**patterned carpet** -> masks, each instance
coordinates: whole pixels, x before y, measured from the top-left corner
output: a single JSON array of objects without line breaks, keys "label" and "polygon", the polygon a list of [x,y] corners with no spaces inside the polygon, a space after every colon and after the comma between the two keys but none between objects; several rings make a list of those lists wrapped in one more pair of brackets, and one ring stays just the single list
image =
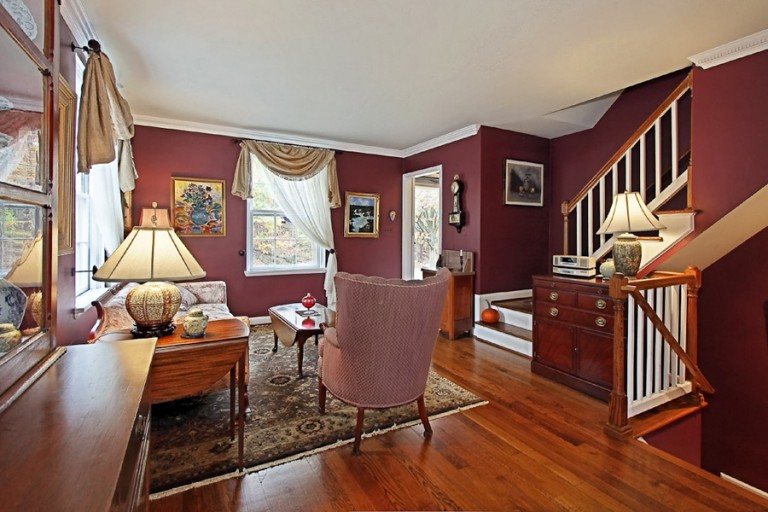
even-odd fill
[{"label": "patterned carpet", "polygon": [[[356,410],[329,395],[325,415],[319,415],[317,404],[316,346],[309,341],[305,346],[303,379],[297,377],[296,348],[279,345],[278,352],[272,353],[273,338],[270,326],[256,326],[251,329],[249,395],[252,413],[246,420],[245,441],[245,468],[267,467],[288,459],[299,457],[353,438]],[[237,441],[230,441],[228,433],[229,409],[229,391],[221,390],[201,396],[153,406],[149,462],[152,492],[162,491],[229,473],[237,468]],[[432,372],[429,379],[424,400],[431,416],[480,403],[478,397]],[[418,412],[415,403],[398,408],[366,411],[365,433],[407,426],[407,422],[418,421]]]}]

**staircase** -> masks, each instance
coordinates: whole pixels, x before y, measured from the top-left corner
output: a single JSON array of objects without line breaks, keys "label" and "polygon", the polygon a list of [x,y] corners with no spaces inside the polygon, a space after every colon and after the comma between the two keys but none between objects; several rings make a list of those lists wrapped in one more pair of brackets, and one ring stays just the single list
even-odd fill
[{"label": "staircase", "polygon": [[[476,315],[473,333],[474,337],[528,357],[532,357],[532,314],[533,310],[532,299],[530,290],[498,294],[490,294],[483,296],[476,296],[475,311]],[[500,313],[499,322],[491,324],[481,321],[480,313],[489,304]]]}]

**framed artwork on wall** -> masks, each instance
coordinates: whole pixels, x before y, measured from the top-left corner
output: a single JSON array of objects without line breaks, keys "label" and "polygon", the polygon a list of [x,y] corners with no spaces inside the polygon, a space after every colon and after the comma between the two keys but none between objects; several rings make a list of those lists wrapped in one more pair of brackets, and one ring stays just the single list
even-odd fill
[{"label": "framed artwork on wall", "polygon": [[225,203],[225,180],[219,180],[176,177],[172,177],[171,198],[173,227],[179,236],[226,236]]},{"label": "framed artwork on wall", "polygon": [[345,192],[345,222],[344,237],[378,238],[379,234],[379,194],[375,194],[351,192]]},{"label": "framed artwork on wall", "polygon": [[543,206],[543,180],[544,164],[507,159],[505,171],[505,205]]}]

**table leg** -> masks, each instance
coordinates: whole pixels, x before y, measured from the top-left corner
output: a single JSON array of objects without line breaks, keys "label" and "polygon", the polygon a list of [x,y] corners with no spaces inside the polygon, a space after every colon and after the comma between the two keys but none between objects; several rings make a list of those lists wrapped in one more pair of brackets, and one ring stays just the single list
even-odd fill
[{"label": "table leg", "polygon": [[245,376],[245,365],[246,357],[248,357],[248,351],[244,350],[242,355],[238,363],[238,369],[237,373],[238,377],[238,389],[239,393],[238,406],[238,423],[239,427],[238,438],[238,467],[239,471],[243,471],[244,463],[244,429],[246,397]]},{"label": "table leg", "polygon": [[234,441],[235,435],[235,389],[237,378],[235,372],[235,365],[230,370],[230,439]]},{"label": "table leg", "polygon": [[272,351],[275,352],[277,351],[278,347],[278,336],[275,330],[273,333],[274,341],[274,345]]},{"label": "table leg", "polygon": [[298,373],[299,377],[303,377],[303,362],[304,346],[306,339],[302,338],[297,340],[297,344],[298,348],[297,353]]}]

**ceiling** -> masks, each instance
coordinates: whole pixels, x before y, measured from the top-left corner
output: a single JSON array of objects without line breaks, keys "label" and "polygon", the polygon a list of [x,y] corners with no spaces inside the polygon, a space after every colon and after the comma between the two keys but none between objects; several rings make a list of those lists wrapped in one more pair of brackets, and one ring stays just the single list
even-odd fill
[{"label": "ceiling", "polygon": [[688,57],[768,28],[768,1],[760,0],[457,0],[222,0],[203,2],[160,2],[153,0],[68,0],[80,14],[76,36],[98,38],[115,66],[118,82],[139,124],[181,127],[211,132],[256,134],[331,146],[342,143],[402,151],[455,130],[482,124],[551,138],[592,127],[622,89],[690,65]]}]

